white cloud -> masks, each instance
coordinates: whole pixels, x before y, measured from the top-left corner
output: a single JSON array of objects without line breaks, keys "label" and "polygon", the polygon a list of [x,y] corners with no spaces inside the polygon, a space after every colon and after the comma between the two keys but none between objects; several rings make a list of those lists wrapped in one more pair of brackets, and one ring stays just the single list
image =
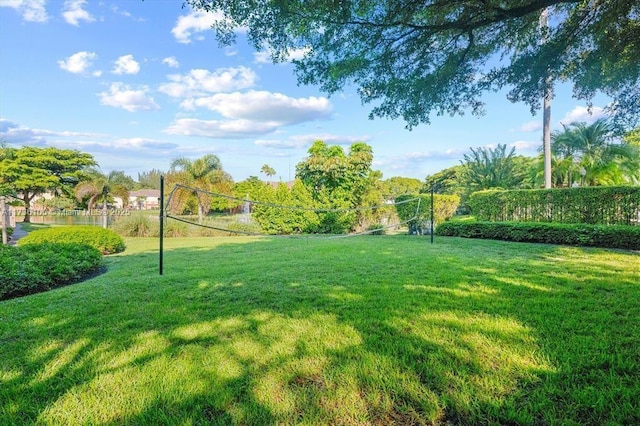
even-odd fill
[{"label": "white cloud", "polygon": [[117,6],[113,4],[110,8],[110,10],[114,13],[139,22],[144,22],[145,18],[133,16],[128,10],[121,9]]},{"label": "white cloud", "polygon": [[226,56],[230,57],[235,56],[239,53],[237,49],[235,47],[231,46],[225,46],[224,51],[225,56]]},{"label": "white cloud", "polygon": [[574,122],[587,122],[585,123],[590,124],[601,118],[606,117],[606,113],[603,108],[599,107],[595,107],[589,108],[582,106],[578,106],[566,114],[559,122],[563,124],[568,125]]},{"label": "white cloud", "polygon": [[[303,48],[292,49],[288,51],[286,57],[279,63],[284,63],[289,62],[293,60],[299,60],[303,59],[305,55],[311,51],[311,49],[307,47]],[[272,58],[273,54],[272,50],[266,47],[262,50],[254,53],[254,63],[265,64],[273,62]]]},{"label": "white cloud", "polygon": [[[171,31],[175,39],[180,43],[187,44],[191,43],[192,36],[199,40],[203,40],[204,36],[194,36],[198,33],[211,30],[214,23],[226,20],[221,12],[216,12],[208,13],[199,11],[193,11],[187,15],[180,16]],[[236,28],[236,32],[239,33],[246,32],[247,28],[242,27]]]},{"label": "white cloud", "polygon": [[213,93],[225,92],[253,87],[258,79],[257,75],[250,69],[243,66],[235,68],[222,68],[212,72],[205,69],[194,69],[185,75],[175,74],[167,76],[170,82],[160,85],[158,90],[172,97],[181,98],[188,98],[207,95]]},{"label": "white cloud", "polygon": [[278,122],[282,125],[299,123],[329,117],[333,108],[326,97],[292,98],[283,94],[264,91],[250,91],[245,93],[236,92],[227,94],[221,93],[208,97],[187,100],[183,102],[182,106],[188,109],[203,107],[219,113],[225,117],[235,119],[244,119],[265,122],[269,121]]},{"label": "white cloud", "polygon": [[81,74],[86,73],[91,66],[93,62],[97,57],[96,53],[92,52],[82,51],[74,54],[69,57],[65,60],[57,61],[60,68],[69,72],[76,74]]},{"label": "white cloud", "polygon": [[228,120],[224,121],[216,120],[203,120],[186,118],[177,120],[163,132],[170,134],[190,136],[200,136],[214,138],[228,138],[233,139],[254,137],[270,133],[276,130],[280,124],[275,122],[259,122],[248,120]]},{"label": "white cloud", "polygon": [[519,152],[523,151],[527,151],[531,152],[532,151],[536,151],[542,146],[541,142],[536,142],[520,140],[509,144],[510,147],[515,147]]},{"label": "white cloud", "polygon": [[176,58],[172,56],[173,57],[167,57],[162,60],[162,63],[172,68],[179,68],[180,65]]},{"label": "white cloud", "polygon": [[191,36],[195,33],[206,31],[211,29],[211,27],[215,21],[221,18],[221,14],[207,13],[195,11],[187,15],[180,16],[171,32],[178,42],[186,44],[191,43]]},{"label": "white cloud", "polygon": [[254,141],[255,145],[268,148],[281,149],[298,149],[303,148],[309,145],[309,142],[305,140],[275,140],[259,139]]},{"label": "white cloud", "polygon": [[115,62],[115,66],[111,73],[118,74],[136,74],[140,71],[140,66],[138,62],[134,60],[133,55],[126,55],[119,57]]},{"label": "white cloud", "polygon": [[365,142],[370,141],[371,137],[367,135],[361,136],[347,136],[323,133],[321,134],[315,134],[297,135],[290,138],[295,141],[303,142],[309,146],[314,142],[318,140],[321,140],[328,144],[333,145],[340,145],[349,146],[357,142]]},{"label": "white cloud", "polygon": [[542,129],[542,120],[533,120],[535,121],[530,121],[520,126],[519,131],[529,133],[538,131]]},{"label": "white cloud", "polygon": [[33,129],[6,119],[0,117],[0,138],[10,143],[37,145],[43,145],[47,143],[50,137],[65,138],[98,138],[103,137],[106,135],[96,133],[46,130],[42,129]]},{"label": "white cloud", "polygon": [[265,50],[260,50],[262,51],[255,52],[253,53],[254,57],[254,61],[255,63],[264,64],[268,64],[272,62],[270,52]]},{"label": "white cloud", "polygon": [[66,0],[64,4],[64,8],[62,14],[65,21],[70,25],[79,26],[80,21],[93,22],[96,20],[90,13],[83,9],[83,7],[86,3],[86,0]]},{"label": "white cloud", "polygon": [[135,90],[123,83],[117,82],[111,84],[109,91],[99,93],[100,101],[102,105],[110,106],[124,109],[130,112],[155,110],[160,108],[152,97],[148,96],[149,89],[145,85]]},{"label": "white cloud", "polygon": [[[176,120],[165,132],[173,134],[222,138],[245,138],[259,136],[274,132],[280,127],[320,119],[326,118],[331,114],[332,106],[326,98],[311,97],[307,98],[292,98],[282,94],[262,91],[250,91],[246,93],[217,94],[210,97],[184,100],[181,106],[191,109],[198,107],[205,107],[222,115],[226,120],[204,120],[184,118]],[[298,144],[307,144],[308,140],[298,141]]]},{"label": "white cloud", "polygon": [[0,0],[0,7],[11,7],[21,14],[23,19],[28,22],[47,22],[49,18],[45,6],[45,0]]},{"label": "white cloud", "polygon": [[155,150],[160,149],[164,150],[169,149],[176,149],[179,145],[175,143],[155,140],[146,138],[135,137],[133,138],[127,138],[117,139],[113,144],[114,148],[124,149],[147,150]]}]

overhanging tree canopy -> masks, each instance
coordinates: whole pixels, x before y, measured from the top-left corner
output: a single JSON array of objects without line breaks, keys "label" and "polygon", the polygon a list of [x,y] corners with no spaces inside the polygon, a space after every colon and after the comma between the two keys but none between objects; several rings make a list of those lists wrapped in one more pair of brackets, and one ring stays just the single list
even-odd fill
[{"label": "overhanging tree canopy", "polygon": [[[329,94],[339,91],[347,84],[357,84],[362,102],[374,104],[370,117],[404,118],[409,128],[429,121],[431,114],[462,114],[470,109],[474,114],[483,114],[482,92],[509,88],[509,100],[528,103],[533,112],[540,108],[547,77],[572,82],[575,97],[589,101],[599,91],[615,99],[611,107],[619,123],[629,128],[639,121],[640,113],[640,3],[636,0],[484,0],[185,0],[193,9],[219,13],[220,18],[213,25],[219,40],[226,45],[234,42],[238,28],[245,28],[250,41],[259,49],[268,48],[276,62],[286,60],[293,50],[304,49],[304,58],[294,60],[299,81],[306,84],[316,84]],[[539,20],[543,9],[547,9],[549,27],[541,26]]]}]

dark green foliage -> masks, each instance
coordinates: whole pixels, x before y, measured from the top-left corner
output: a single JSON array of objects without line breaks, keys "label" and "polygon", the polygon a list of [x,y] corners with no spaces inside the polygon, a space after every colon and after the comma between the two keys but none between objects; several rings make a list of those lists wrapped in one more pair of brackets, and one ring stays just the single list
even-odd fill
[{"label": "dark green foliage", "polygon": [[599,225],[577,224],[497,222],[446,222],[439,225],[436,229],[436,234],[443,236],[455,236],[467,238],[493,239],[510,241],[585,246],[640,250],[640,227],[636,227],[620,225]]},{"label": "dark green foliage", "polygon": [[[398,216],[402,222],[408,221],[410,232],[417,227],[424,228],[431,220],[431,194],[421,194],[419,195],[405,195],[401,196],[396,199],[396,209]],[[443,222],[451,218],[455,212],[460,202],[460,197],[456,195],[450,195],[434,194],[434,225]],[[413,201],[406,201],[413,199]]]},{"label": "dark green foliage", "polygon": [[[194,9],[218,14],[213,26],[220,41],[225,44],[233,43],[240,32],[258,49],[267,48],[275,61],[287,61],[294,49],[306,49],[303,57],[294,60],[299,83],[316,85],[328,93],[336,93],[349,86],[356,86],[363,103],[374,105],[370,117],[403,118],[409,127],[429,122],[431,115],[463,115],[467,110],[480,116],[484,111],[483,93],[503,88],[509,88],[508,100],[527,103],[533,111],[540,109],[543,90],[549,80],[562,80],[572,83],[575,98],[590,100],[600,91],[613,98],[611,109],[623,125],[634,126],[640,116],[638,59],[640,55],[638,16],[640,12],[638,0],[577,1],[573,0],[469,0],[447,1],[404,0],[390,1],[359,0],[271,1],[223,0],[186,0]],[[547,10],[549,26],[540,26],[542,10]]]},{"label": "dark green foliage", "polygon": [[639,225],[640,213],[640,187],[590,187],[555,189],[500,191],[483,191],[472,194],[469,204],[476,219],[482,221],[554,222],[563,223],[577,223],[619,225]]},{"label": "dark green foliage", "polygon": [[102,265],[102,255],[97,249],[87,244],[69,243],[57,243],[46,242],[38,244],[30,244],[18,247],[0,245],[0,300],[8,299],[49,290],[57,287],[75,282],[100,269]]},{"label": "dark green foliage", "polygon": [[76,226],[69,226],[53,227],[32,232],[20,239],[18,245],[23,246],[47,242],[66,243],[87,244],[95,248],[104,254],[110,254],[122,252],[125,248],[125,242],[121,236],[111,230],[89,225]]}]

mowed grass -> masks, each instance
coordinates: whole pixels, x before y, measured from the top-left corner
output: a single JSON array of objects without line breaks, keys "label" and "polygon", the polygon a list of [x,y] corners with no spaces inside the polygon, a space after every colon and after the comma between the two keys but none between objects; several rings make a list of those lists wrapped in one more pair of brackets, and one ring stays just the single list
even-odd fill
[{"label": "mowed grass", "polygon": [[45,293],[0,303],[0,424],[221,424],[265,425],[270,424],[640,424],[640,255],[632,252],[437,237],[432,246],[425,237],[395,235],[335,239],[215,238],[165,239],[164,276],[158,276],[157,239],[128,239],[126,252],[106,258],[108,272],[87,281]]}]

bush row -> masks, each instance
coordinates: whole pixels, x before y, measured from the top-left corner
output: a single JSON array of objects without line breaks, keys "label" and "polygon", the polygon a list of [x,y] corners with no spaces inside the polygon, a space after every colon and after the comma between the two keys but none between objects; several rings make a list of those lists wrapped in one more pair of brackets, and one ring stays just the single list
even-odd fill
[{"label": "bush row", "polygon": [[102,256],[99,250],[87,244],[61,243],[54,243],[47,242],[39,244],[30,244],[18,247],[0,245],[0,300],[8,299],[49,290],[57,287],[75,282],[99,270],[102,266]]},{"label": "bush row", "polygon": [[38,244],[48,242],[87,244],[97,249],[101,254],[110,254],[122,252],[125,248],[125,242],[121,236],[111,230],[89,225],[75,225],[73,226],[64,226],[48,228],[31,232],[26,236],[18,240],[18,245],[23,246],[33,244]]},{"label": "bush row", "polygon": [[512,241],[587,246],[640,250],[640,227],[617,225],[599,225],[577,224],[502,222],[447,222],[439,225],[436,230],[436,235],[504,240]]},{"label": "bush row", "polygon": [[472,194],[469,201],[473,216],[482,221],[554,222],[561,223],[582,223],[608,225],[640,225],[640,187],[618,186],[604,187],[559,188],[551,189],[498,191],[481,191]]}]

